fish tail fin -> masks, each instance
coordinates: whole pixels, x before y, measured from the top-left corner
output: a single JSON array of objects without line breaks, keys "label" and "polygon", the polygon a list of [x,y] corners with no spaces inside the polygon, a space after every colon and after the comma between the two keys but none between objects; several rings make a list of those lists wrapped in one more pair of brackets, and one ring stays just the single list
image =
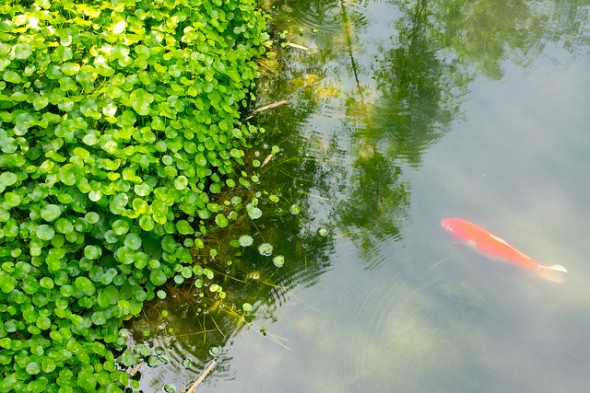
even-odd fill
[{"label": "fish tail fin", "polygon": [[565,281],[565,277],[564,274],[567,273],[567,269],[561,265],[557,265],[545,266],[539,265],[537,272],[544,279],[551,282],[557,283],[561,283]]}]

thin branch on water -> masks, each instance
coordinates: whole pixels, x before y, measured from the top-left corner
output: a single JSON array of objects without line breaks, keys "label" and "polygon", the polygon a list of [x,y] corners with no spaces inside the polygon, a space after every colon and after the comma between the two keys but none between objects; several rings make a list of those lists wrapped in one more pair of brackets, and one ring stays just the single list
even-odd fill
[{"label": "thin branch on water", "polygon": [[209,364],[197,379],[191,384],[181,391],[181,393],[194,393],[197,387],[212,370],[215,366],[216,366],[217,362],[214,358]]}]

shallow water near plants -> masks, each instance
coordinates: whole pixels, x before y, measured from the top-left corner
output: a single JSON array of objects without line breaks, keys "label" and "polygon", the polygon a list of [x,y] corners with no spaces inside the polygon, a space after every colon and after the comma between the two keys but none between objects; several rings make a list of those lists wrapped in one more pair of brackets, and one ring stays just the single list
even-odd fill
[{"label": "shallow water near plants", "polygon": [[[290,103],[256,114],[253,120],[267,131],[257,150],[260,163],[269,156],[273,144],[283,149],[258,169],[263,189],[279,197],[279,202],[259,205],[264,214],[250,229],[255,244],[272,244],[271,257],[249,250],[216,262],[227,265],[225,289],[243,307],[206,309],[187,291],[168,292],[167,304],[155,307],[157,312],[134,323],[136,332],[153,331],[145,341],[157,351],[153,366],[142,368],[142,389],[147,392],[180,389],[195,378],[213,357],[218,364],[196,391],[203,392],[423,392],[427,391],[482,392],[514,391],[531,392],[581,391],[590,384],[587,367],[590,361],[590,284],[589,247],[590,172],[590,48],[589,7],[582,1],[509,2],[484,0],[470,3],[413,1],[373,2],[323,1],[274,3],[274,28],[282,34],[281,63],[267,65],[275,73],[259,92],[260,105],[286,99]],[[528,270],[482,257],[450,238],[440,226],[440,219],[457,216],[478,223],[545,265],[560,263],[569,269],[564,284],[548,283]],[[279,268],[272,263],[273,256],[282,256],[285,264]],[[230,233],[227,239],[236,239],[245,233]],[[246,314],[246,322],[231,317]],[[158,313],[166,307],[167,318]]]}]

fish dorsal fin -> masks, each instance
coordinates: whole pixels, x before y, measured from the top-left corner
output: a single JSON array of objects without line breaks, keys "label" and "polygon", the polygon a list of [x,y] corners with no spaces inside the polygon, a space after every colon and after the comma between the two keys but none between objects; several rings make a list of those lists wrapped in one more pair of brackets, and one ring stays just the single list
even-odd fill
[{"label": "fish dorsal fin", "polygon": [[[532,258],[520,251],[511,246],[508,242],[503,239],[496,236],[492,234],[488,234],[490,235],[490,237],[506,246],[513,250],[513,251],[522,257],[528,259],[532,261]],[[536,263],[534,260],[533,262],[536,264]]]},{"label": "fish dorsal fin", "polygon": [[492,234],[489,234],[490,237],[497,241],[502,243],[506,245],[508,245],[508,243],[503,239],[496,236]]}]

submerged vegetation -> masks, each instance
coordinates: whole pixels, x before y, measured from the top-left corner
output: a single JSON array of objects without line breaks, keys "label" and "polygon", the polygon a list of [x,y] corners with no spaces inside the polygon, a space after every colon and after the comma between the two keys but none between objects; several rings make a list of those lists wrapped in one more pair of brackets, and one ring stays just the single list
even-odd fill
[{"label": "submerged vegetation", "polygon": [[[232,188],[250,188],[259,178],[244,171],[244,158],[258,129],[239,120],[245,107],[253,100],[251,92],[258,73],[255,59],[265,55],[269,44],[265,17],[257,10],[255,0],[181,0],[61,1],[5,1],[0,7],[0,147],[0,392],[37,392],[122,391],[126,386],[137,387],[120,365],[130,366],[138,359],[126,352],[117,360],[116,353],[124,350],[129,342],[123,322],[139,314],[144,303],[161,295],[157,288],[171,280],[178,284],[196,278],[196,292],[215,275],[210,269],[194,263],[194,255],[206,247],[203,238],[212,228],[229,226],[240,217],[259,218],[256,198],[243,203],[239,196],[230,197]],[[272,253],[270,245],[256,244],[244,234],[238,245],[262,248],[261,253]],[[220,299],[226,296],[220,284],[206,285],[210,296]],[[213,258],[218,252],[209,246],[208,252]]]}]

